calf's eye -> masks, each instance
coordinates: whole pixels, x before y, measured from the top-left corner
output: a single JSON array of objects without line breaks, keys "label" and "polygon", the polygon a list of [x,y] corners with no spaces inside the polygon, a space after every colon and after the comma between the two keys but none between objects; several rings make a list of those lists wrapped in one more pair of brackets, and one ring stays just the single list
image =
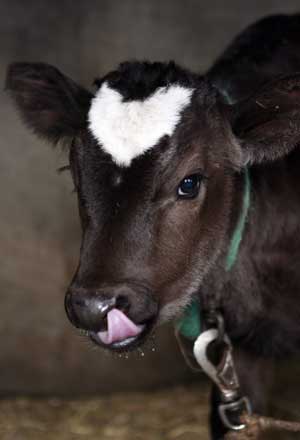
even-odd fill
[{"label": "calf's eye", "polygon": [[203,178],[202,175],[197,173],[198,174],[193,174],[185,177],[180,183],[178,187],[177,192],[178,197],[182,199],[185,198],[190,198],[188,199],[194,198],[198,195],[200,188],[201,182]]}]

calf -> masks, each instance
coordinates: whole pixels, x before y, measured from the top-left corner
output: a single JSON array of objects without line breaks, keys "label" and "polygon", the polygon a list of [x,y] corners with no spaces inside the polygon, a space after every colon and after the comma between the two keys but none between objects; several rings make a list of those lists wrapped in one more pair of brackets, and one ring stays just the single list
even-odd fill
[{"label": "calf", "polygon": [[[81,87],[50,65],[39,63],[16,63],[9,66],[6,84],[14,99],[24,121],[37,135],[54,143],[67,142],[70,147],[70,168],[77,193],[82,230],[82,242],[79,266],[66,295],[66,310],[69,318],[76,327],[83,329],[96,344],[114,351],[132,350],[143,343],[156,325],[179,318],[187,305],[196,297],[204,311],[212,297],[218,297],[218,306],[224,318],[227,333],[236,347],[254,358],[297,353],[300,348],[300,302],[298,296],[300,285],[300,155],[297,145],[300,141],[300,72],[299,52],[300,46],[300,18],[280,16],[266,19],[252,26],[240,35],[206,75],[195,74],[173,63],[126,62],[120,65],[118,69],[95,81],[96,92],[92,93]],[[251,386],[242,383],[257,410],[261,400],[252,378]],[[224,432],[217,419],[212,430],[214,438],[221,438]],[[250,204],[245,213],[245,195],[248,191]],[[239,373],[244,377],[245,368],[241,362]],[[272,30],[279,25],[281,34]]]}]

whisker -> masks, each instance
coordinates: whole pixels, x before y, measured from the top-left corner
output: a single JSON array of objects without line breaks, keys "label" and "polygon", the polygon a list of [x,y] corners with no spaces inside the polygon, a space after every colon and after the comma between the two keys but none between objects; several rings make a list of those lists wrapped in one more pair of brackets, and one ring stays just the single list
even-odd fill
[{"label": "whisker", "polygon": [[65,165],[60,167],[56,170],[57,172],[59,174],[67,170],[70,170],[70,165]]}]

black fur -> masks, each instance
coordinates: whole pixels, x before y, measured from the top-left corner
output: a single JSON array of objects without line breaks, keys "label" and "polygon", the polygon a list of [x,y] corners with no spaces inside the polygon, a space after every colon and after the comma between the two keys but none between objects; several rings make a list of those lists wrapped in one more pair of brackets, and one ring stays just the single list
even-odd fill
[{"label": "black fur", "polygon": [[124,98],[124,101],[143,100],[147,98],[155,92],[158,88],[167,87],[172,84],[176,84],[190,88],[195,88],[199,83],[200,75],[193,74],[186,69],[182,68],[172,61],[167,63],[156,62],[152,63],[146,61],[142,62],[133,61],[121,63],[117,70],[108,74],[101,79],[96,79],[95,83],[99,88],[105,80],[113,88],[119,91]]}]

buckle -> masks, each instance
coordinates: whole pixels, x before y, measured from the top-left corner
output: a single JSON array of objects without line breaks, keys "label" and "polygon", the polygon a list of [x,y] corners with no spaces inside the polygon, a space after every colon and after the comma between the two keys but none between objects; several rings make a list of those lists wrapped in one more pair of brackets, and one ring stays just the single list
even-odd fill
[{"label": "buckle", "polygon": [[246,428],[246,424],[240,422],[242,415],[245,414],[252,415],[252,410],[251,405],[249,400],[247,397],[243,397],[238,400],[233,402],[220,404],[218,409],[219,411],[219,415],[225,427],[229,428],[231,430],[238,431],[242,430]]}]

